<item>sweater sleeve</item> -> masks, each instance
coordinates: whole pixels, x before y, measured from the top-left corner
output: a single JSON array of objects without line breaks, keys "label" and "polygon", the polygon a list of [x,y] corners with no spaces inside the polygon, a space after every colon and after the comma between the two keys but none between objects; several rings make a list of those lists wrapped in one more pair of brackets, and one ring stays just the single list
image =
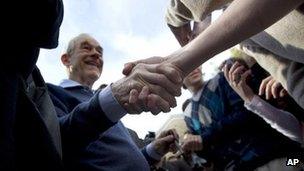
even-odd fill
[{"label": "sweater sleeve", "polygon": [[200,22],[204,20],[207,16],[213,12],[214,10],[219,9],[231,2],[233,0],[170,0],[170,2],[166,12],[165,19],[167,23],[173,26],[178,27],[182,26],[192,21]]},{"label": "sweater sleeve", "polygon": [[90,142],[98,137],[100,133],[104,132],[106,130],[116,123],[111,121],[106,115],[100,106],[98,97],[99,93],[97,93],[90,101],[81,103],[72,110],[69,114],[64,115],[58,119],[60,119],[61,131],[62,137],[64,144],[69,144],[65,147],[72,149],[72,145],[74,149],[78,149],[81,147],[88,145]]},{"label": "sweater sleeve", "polygon": [[278,109],[268,103],[259,97],[255,95],[253,99],[249,103],[245,103],[245,107],[249,110],[253,112],[264,119],[267,123],[271,125],[271,127],[275,129],[287,137],[295,141],[302,143],[302,131],[300,122],[290,113],[289,112]]}]

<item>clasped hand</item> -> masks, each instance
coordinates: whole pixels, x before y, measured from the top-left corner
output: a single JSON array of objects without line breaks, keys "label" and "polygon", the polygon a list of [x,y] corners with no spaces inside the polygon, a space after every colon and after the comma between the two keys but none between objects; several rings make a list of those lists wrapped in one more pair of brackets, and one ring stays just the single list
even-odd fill
[{"label": "clasped hand", "polygon": [[115,97],[122,106],[126,109],[128,113],[132,114],[136,113],[136,114],[140,113],[144,111],[151,111],[151,113],[156,114],[163,112],[169,112],[171,108],[176,106],[176,101],[175,97],[181,95],[181,89],[183,77],[181,71],[175,66],[167,62],[165,58],[157,57],[153,57],[144,60],[134,61],[136,62],[127,63],[124,68],[123,73],[126,77],[112,84],[112,91]]}]

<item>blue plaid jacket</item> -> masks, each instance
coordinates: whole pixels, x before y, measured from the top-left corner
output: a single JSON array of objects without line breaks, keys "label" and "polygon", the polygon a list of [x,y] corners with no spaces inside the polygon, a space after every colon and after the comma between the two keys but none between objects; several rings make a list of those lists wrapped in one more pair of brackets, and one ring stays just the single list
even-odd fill
[{"label": "blue plaid jacket", "polygon": [[[196,135],[200,134],[203,140],[203,144],[204,150],[199,153],[200,155],[213,161],[218,162],[217,165],[224,166],[228,165],[228,163],[232,163],[234,168],[247,169],[253,169],[277,157],[286,156],[289,154],[293,154],[295,149],[291,148],[291,144],[296,144],[297,148],[299,145],[285,137],[273,129],[260,118],[246,109],[243,101],[231,87],[224,77],[223,73],[220,73],[212,79],[206,82],[204,86],[199,100],[200,108],[200,118],[206,117],[206,115],[211,116],[211,123],[206,125],[202,124],[200,133],[194,130],[191,118],[185,117],[186,124],[191,132]],[[261,80],[255,79],[256,83],[252,82],[258,86]]]}]

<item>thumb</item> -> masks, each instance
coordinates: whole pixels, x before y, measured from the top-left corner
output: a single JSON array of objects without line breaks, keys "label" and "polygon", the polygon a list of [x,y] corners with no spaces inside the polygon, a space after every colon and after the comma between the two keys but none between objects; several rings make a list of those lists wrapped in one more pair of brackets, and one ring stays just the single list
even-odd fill
[{"label": "thumb", "polygon": [[155,64],[163,62],[163,61],[167,59],[162,57],[157,56],[153,56],[155,57],[152,57],[144,59],[139,60],[132,62],[127,63],[124,65],[123,74],[127,76],[128,75],[129,75],[132,70],[136,65],[140,63],[149,64]]},{"label": "thumb", "polygon": [[134,62],[130,62],[125,64],[124,63],[124,67],[122,73],[126,76],[128,76],[131,72],[133,68],[134,68],[136,64]]},{"label": "thumb", "polygon": [[172,144],[173,143],[175,139],[173,135],[170,135],[159,139],[155,141],[155,150],[160,154],[164,154],[168,152],[170,148],[170,144]]},{"label": "thumb", "polygon": [[160,144],[161,143],[164,143],[169,144],[167,143],[172,143],[176,140],[175,139],[173,135],[169,135],[167,136],[159,139]]}]

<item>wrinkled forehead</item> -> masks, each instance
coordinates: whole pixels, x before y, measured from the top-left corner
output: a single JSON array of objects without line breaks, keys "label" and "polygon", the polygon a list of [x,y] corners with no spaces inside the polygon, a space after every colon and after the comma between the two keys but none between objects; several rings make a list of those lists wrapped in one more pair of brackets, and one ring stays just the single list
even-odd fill
[{"label": "wrinkled forehead", "polygon": [[87,35],[84,35],[80,37],[76,40],[76,43],[78,47],[82,44],[89,44],[95,47],[100,46],[99,42],[93,38]]}]

